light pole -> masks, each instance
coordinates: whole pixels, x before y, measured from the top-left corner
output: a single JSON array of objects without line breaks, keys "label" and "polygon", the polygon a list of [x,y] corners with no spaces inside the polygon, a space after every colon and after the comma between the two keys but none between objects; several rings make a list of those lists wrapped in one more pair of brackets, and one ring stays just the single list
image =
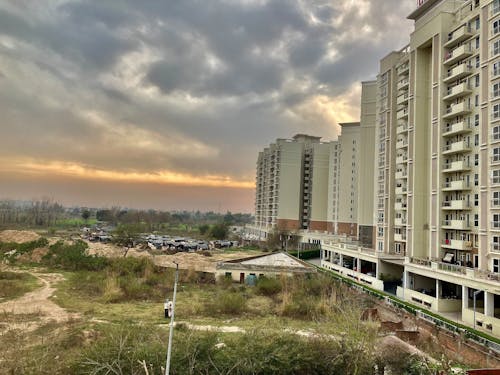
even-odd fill
[{"label": "light pole", "polygon": [[482,291],[483,290],[478,290],[474,292],[473,293],[473,321],[474,319],[473,325],[474,330],[476,327],[476,299],[477,295],[479,295]]},{"label": "light pole", "polygon": [[176,302],[176,297],[177,285],[178,281],[179,267],[178,263],[174,262],[175,265],[176,263],[176,269],[174,286],[173,299],[172,312],[170,324],[169,337],[167,355],[165,373],[165,375],[169,375],[170,371],[171,352],[172,346],[173,335],[174,323],[175,308]]}]

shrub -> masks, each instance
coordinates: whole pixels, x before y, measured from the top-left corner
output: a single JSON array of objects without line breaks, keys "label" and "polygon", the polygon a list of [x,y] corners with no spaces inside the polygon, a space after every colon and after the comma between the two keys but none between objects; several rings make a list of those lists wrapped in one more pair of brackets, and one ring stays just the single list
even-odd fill
[{"label": "shrub", "polygon": [[107,258],[87,255],[86,252],[88,245],[84,242],[79,240],[71,244],[65,244],[62,240],[49,247],[49,252],[42,257],[42,262],[50,266],[67,270],[75,271],[79,270],[96,271],[101,270],[108,266],[109,262]]},{"label": "shrub", "polygon": [[257,282],[256,286],[256,290],[258,294],[266,296],[274,296],[279,293],[280,293],[282,289],[282,285],[279,279],[273,278],[260,277]]},{"label": "shrub", "polygon": [[246,299],[241,293],[229,291],[224,291],[215,296],[214,299],[206,303],[205,308],[206,313],[214,315],[218,314],[239,315],[246,311]]}]

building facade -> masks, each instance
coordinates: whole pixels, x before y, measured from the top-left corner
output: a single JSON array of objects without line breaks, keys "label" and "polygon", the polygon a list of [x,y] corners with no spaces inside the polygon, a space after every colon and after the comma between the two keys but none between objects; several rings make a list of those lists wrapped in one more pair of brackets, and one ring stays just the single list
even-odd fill
[{"label": "building facade", "polygon": [[357,245],[329,243],[324,246],[323,265],[377,287],[392,291],[395,284],[400,284],[395,291],[399,297],[496,335],[500,336],[500,11],[500,0],[459,1],[455,0],[426,0],[408,17],[416,22],[409,45],[400,51],[390,53],[381,62],[377,80],[374,199],[374,217],[376,225],[375,247],[371,250]]}]

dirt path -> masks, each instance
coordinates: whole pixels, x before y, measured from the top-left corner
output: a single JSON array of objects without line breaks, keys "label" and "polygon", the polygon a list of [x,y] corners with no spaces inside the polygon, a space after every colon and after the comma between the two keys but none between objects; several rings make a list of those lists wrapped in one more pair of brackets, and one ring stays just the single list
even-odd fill
[{"label": "dirt path", "polygon": [[[72,319],[78,318],[79,314],[70,313],[49,299],[57,289],[53,287],[53,284],[64,279],[62,275],[50,273],[38,273],[30,272],[30,274],[37,278],[43,285],[43,286],[16,299],[2,303],[0,303],[0,317],[3,314],[12,316],[12,323],[6,318],[7,322],[0,322],[0,331],[5,331],[13,329],[19,329],[31,331],[47,323],[52,322],[62,323]],[[16,314],[20,318],[16,320]]]}]

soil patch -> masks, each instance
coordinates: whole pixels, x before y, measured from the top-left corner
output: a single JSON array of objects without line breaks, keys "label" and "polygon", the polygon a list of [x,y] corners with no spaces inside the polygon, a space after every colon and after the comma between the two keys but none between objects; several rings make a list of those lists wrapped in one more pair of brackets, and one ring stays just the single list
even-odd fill
[{"label": "soil patch", "polygon": [[0,233],[0,242],[5,242],[24,243],[38,240],[41,236],[32,231],[5,230]]}]

